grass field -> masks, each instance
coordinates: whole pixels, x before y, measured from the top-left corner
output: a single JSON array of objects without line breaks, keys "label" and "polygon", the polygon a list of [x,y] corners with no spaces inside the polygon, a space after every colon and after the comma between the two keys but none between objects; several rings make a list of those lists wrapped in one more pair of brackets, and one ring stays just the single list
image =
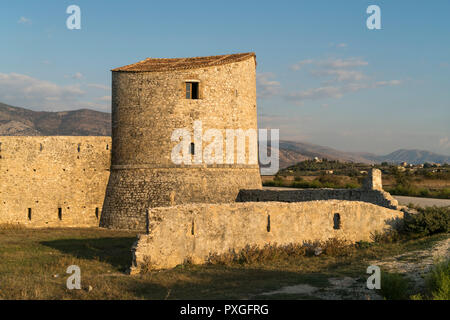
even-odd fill
[{"label": "grass field", "polygon": [[[370,260],[394,255],[407,251],[430,247],[434,243],[448,235],[437,235],[420,239],[388,244],[379,244],[351,250],[344,255],[332,256],[323,255],[319,256],[276,259],[248,264],[232,263],[226,265],[180,266],[171,270],[157,271],[135,276],[125,274],[132,260],[130,249],[135,239],[135,233],[95,229],[42,229],[0,228],[0,299],[229,299],[262,298],[261,293],[278,289],[283,286],[307,284],[317,287],[327,287],[329,277],[342,277],[346,276],[367,278],[366,270]],[[81,270],[82,290],[67,290],[66,285],[67,276],[66,270],[69,265],[78,265]],[[287,298],[314,298],[313,296],[280,294],[269,297],[282,299]],[[92,290],[87,290],[90,285]]]}]

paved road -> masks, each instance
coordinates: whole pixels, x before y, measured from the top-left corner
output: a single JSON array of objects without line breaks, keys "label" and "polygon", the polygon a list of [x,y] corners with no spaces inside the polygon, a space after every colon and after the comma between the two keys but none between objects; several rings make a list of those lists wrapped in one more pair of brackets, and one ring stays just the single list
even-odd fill
[{"label": "paved road", "polygon": [[450,200],[446,199],[424,198],[417,197],[399,196],[392,196],[398,201],[400,205],[407,205],[411,203],[422,207],[433,206],[435,205],[440,207],[449,206],[450,206]]}]

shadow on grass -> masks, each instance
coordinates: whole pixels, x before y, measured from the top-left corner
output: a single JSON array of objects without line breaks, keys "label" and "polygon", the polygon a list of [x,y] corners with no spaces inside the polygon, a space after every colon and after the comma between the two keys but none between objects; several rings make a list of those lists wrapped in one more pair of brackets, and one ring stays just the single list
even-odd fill
[{"label": "shadow on grass", "polygon": [[[331,275],[326,273],[309,273],[275,270],[266,270],[258,268],[252,268],[217,266],[204,266],[177,267],[173,269],[157,271],[143,275],[131,277],[137,280],[132,289],[134,294],[139,297],[145,299],[258,299],[277,298],[277,296],[265,296],[261,293],[277,290],[283,287],[301,284],[308,284],[319,289],[330,286],[328,279]],[[291,296],[301,299],[312,299],[299,292]],[[161,292],[161,287],[165,288],[165,292]]]},{"label": "shadow on grass", "polygon": [[119,271],[124,272],[130,266],[132,258],[131,249],[132,245],[136,241],[136,237],[107,237],[103,238],[79,239],[64,239],[40,242],[41,244],[81,259],[95,260],[108,263]]}]

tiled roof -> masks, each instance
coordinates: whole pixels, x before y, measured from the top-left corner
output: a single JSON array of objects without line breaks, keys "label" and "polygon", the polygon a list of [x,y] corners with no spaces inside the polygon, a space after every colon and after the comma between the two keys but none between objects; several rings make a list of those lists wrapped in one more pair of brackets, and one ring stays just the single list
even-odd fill
[{"label": "tiled roof", "polygon": [[250,52],[248,53],[243,53],[223,55],[203,57],[183,58],[148,58],[142,61],[136,63],[113,69],[114,72],[148,72],[167,71],[199,68],[226,64],[245,60],[249,58],[256,58],[255,52]]}]

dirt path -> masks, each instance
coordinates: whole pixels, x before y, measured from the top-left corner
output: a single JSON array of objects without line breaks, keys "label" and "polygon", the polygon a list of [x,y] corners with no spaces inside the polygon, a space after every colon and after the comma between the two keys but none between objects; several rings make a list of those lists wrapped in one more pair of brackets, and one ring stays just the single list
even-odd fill
[{"label": "dirt path", "polygon": [[437,243],[430,249],[418,250],[406,253],[383,260],[373,261],[371,263],[378,266],[383,270],[390,272],[403,274],[411,280],[417,290],[423,289],[425,284],[424,277],[430,270],[436,261],[442,258],[450,258],[450,237]]},{"label": "dirt path", "polygon": [[[376,291],[367,289],[366,282],[369,275],[365,275],[358,278],[347,277],[341,278],[328,278],[329,286],[324,288],[317,287],[307,284],[302,284],[283,287],[277,290],[253,296],[251,298],[275,297],[279,295],[295,295],[295,298],[302,299],[346,300],[379,300],[384,299]],[[428,273],[433,265],[439,258],[450,258],[450,238],[438,242],[428,249],[413,251],[381,260],[370,261],[370,265],[375,265],[380,267],[382,271],[398,273],[403,274],[412,280],[416,290],[421,290],[424,286],[424,275]]]}]

